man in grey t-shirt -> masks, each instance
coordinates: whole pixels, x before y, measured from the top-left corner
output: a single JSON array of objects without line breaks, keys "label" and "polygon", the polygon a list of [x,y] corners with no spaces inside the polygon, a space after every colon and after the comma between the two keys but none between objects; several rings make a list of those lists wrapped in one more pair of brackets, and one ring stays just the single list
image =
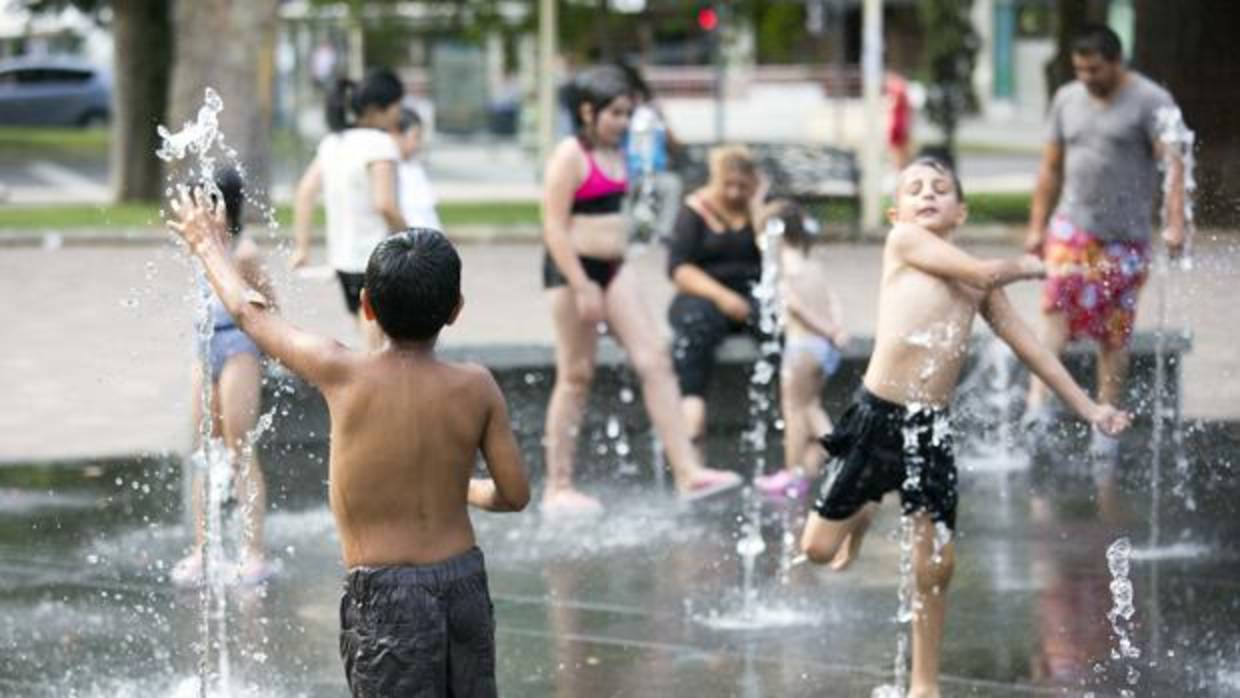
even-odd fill
[{"label": "man in grey t-shirt", "polygon": [[[1167,154],[1171,172],[1162,237],[1170,253],[1178,254],[1185,241],[1183,166],[1177,155],[1165,152],[1159,134],[1161,121],[1176,106],[1170,95],[1155,83],[1124,66],[1119,37],[1106,26],[1090,25],[1073,40],[1072,59],[1076,80],[1059,89],[1052,103],[1048,136],[1032,203],[1026,250],[1044,256],[1048,272],[1043,301],[1043,343],[1058,354],[1070,339],[1089,336],[1098,342],[1098,401],[1121,405],[1128,364],[1127,343],[1132,331],[1138,295],[1147,273],[1155,203],[1160,197],[1159,161]],[[1047,387],[1035,378],[1031,380],[1026,417],[1033,422],[1046,418]],[[1094,450],[1113,453],[1115,443],[1095,433]]]}]

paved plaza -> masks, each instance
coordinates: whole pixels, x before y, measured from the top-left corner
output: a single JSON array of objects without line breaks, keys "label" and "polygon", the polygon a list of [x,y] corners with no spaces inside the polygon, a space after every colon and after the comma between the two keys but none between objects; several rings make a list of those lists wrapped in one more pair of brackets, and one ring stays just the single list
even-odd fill
[{"label": "paved plaza", "polygon": [[[56,249],[0,247],[0,322],[5,340],[0,349],[0,463],[180,451],[187,445],[189,434],[189,375],[191,356],[191,275],[184,257],[170,242],[121,246],[66,246]],[[1235,420],[1240,417],[1240,331],[1234,321],[1236,288],[1240,288],[1240,239],[1202,235],[1196,247],[1195,270],[1173,274],[1167,326],[1193,332],[1193,347],[1184,364],[1186,416],[1213,420]],[[465,309],[460,321],[442,334],[443,345],[552,344],[552,329],[539,275],[541,248],[535,244],[462,244]],[[855,336],[872,334],[881,248],[874,245],[828,244],[816,250],[843,301],[847,326]],[[324,273],[292,278],[284,269],[284,251],[270,249],[282,306],[294,321],[350,342],[356,338],[335,280]],[[652,247],[629,262],[640,275],[652,316],[663,325],[672,290],[665,275],[663,250]],[[1013,287],[1011,292],[1026,319],[1036,320],[1038,284],[1028,283]],[[1156,278],[1145,290],[1139,317],[1142,330],[1155,327],[1159,282]],[[1015,254],[1015,245],[979,244],[973,250],[984,255]]]}]

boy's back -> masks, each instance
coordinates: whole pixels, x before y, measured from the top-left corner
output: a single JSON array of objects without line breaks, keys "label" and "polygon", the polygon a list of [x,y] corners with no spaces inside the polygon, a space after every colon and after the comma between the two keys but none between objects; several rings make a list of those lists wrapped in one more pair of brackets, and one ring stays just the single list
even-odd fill
[{"label": "boy's back", "polygon": [[338,525],[345,567],[437,562],[467,550],[475,544],[466,504],[472,470],[494,409],[497,388],[489,372],[478,366],[445,363],[427,353],[390,351],[355,356],[346,381],[326,393],[332,424],[330,463],[330,503]]},{"label": "boy's back", "polygon": [[[494,621],[483,555],[476,547],[466,505],[497,511],[517,511],[529,502],[528,483],[501,391],[485,368],[440,362],[434,358],[434,345],[443,326],[453,323],[461,309],[459,256],[441,232],[417,228],[385,239],[371,253],[359,302],[366,319],[377,321],[388,341],[384,348],[366,353],[355,352],[334,341],[298,329],[267,310],[264,297],[249,290],[226,253],[222,215],[205,206],[201,194],[183,195],[173,206],[179,217],[171,223],[201,260],[225,308],[260,347],[324,393],[331,414],[330,497],[348,572],[340,605],[340,651],[350,689],[355,696],[429,695],[496,696]],[[479,450],[493,478],[489,480],[470,479]]]}]

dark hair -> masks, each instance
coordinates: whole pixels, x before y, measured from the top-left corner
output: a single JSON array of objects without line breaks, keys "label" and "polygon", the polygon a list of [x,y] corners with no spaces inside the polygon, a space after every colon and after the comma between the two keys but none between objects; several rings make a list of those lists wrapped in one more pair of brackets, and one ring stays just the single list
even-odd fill
[{"label": "dark hair", "polygon": [[620,97],[633,95],[634,90],[624,72],[612,65],[590,68],[578,74],[562,93],[562,97],[570,113],[575,130],[581,136],[589,125],[582,120],[581,107],[589,103],[596,116],[612,102]]},{"label": "dark hair", "polygon": [[242,218],[244,198],[243,190],[244,181],[238,169],[230,165],[221,165],[216,168],[213,174],[213,179],[225,206],[225,213],[229,231],[234,236],[239,235],[243,227]]},{"label": "dark hair", "polygon": [[648,83],[638,68],[627,62],[621,61],[615,65],[625,76],[629,83],[632,93],[635,94],[644,101],[651,101],[653,93]]},{"label": "dark hair", "polygon": [[898,180],[902,180],[902,173],[915,166],[923,166],[928,167],[942,174],[949,176],[956,191],[957,197],[959,201],[964,202],[965,196],[961,182],[955,170],[942,160],[937,158],[926,156],[916,158],[901,171],[901,176]]},{"label": "dark hair", "polygon": [[1085,25],[1076,33],[1071,42],[1071,53],[1079,55],[1099,55],[1109,62],[1116,62],[1122,58],[1122,44],[1118,35],[1110,28],[1103,24],[1091,23]]},{"label": "dark hair", "polygon": [[421,127],[423,122],[419,114],[414,110],[408,107],[401,107],[398,125],[398,131],[403,134],[413,127]]},{"label": "dark hair", "polygon": [[326,121],[331,131],[338,132],[352,126],[354,122],[349,120],[350,111],[355,118],[362,115],[367,107],[374,106],[385,108],[402,99],[405,90],[399,79],[389,68],[372,68],[366,75],[360,85],[346,78],[338,79],[326,99]]},{"label": "dark hair", "polygon": [[782,232],[783,240],[807,253],[819,231],[816,222],[808,218],[804,209],[794,201],[786,199],[777,199],[768,205],[763,225],[764,229],[767,222],[773,219],[782,220],[784,227]]},{"label": "dark hair", "polygon": [[414,227],[385,239],[376,246],[369,259],[364,278],[364,286],[380,327],[391,339],[422,341],[433,339],[448,321],[460,298],[460,259],[452,243],[438,230]]}]

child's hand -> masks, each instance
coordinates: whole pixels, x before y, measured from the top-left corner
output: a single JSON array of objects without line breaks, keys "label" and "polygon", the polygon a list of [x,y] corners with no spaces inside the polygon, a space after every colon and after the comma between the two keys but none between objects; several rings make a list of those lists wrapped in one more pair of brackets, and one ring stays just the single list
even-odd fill
[{"label": "child's hand", "polygon": [[1090,422],[1103,433],[1109,436],[1116,436],[1128,428],[1131,423],[1131,415],[1108,404],[1100,404],[1095,407],[1094,414],[1090,417]]},{"label": "child's hand", "polygon": [[842,350],[848,343],[852,339],[845,329],[839,329],[830,339],[837,349]]},{"label": "child's hand", "polygon": [[289,261],[289,269],[296,270],[306,266],[309,262],[309,250],[299,246],[290,254]]},{"label": "child's hand", "polygon": [[751,312],[751,305],[741,296],[733,292],[729,292],[728,294],[721,297],[717,302],[717,306],[722,313],[731,319],[737,322],[743,322],[747,320]]},{"label": "child's hand", "polygon": [[1047,273],[1044,261],[1038,256],[1031,254],[1026,254],[1020,258],[1019,263],[1022,274],[1025,278],[1045,278]]},{"label": "child's hand", "polygon": [[577,310],[582,319],[592,324],[601,322],[605,319],[604,299],[601,287],[593,281],[587,281],[583,287],[574,290],[574,299]]},{"label": "child's hand", "polygon": [[169,203],[175,216],[166,224],[188,244],[192,252],[200,254],[214,244],[226,245],[228,234],[225,218],[224,206],[222,201],[211,202],[201,189],[180,187],[179,197]]}]

